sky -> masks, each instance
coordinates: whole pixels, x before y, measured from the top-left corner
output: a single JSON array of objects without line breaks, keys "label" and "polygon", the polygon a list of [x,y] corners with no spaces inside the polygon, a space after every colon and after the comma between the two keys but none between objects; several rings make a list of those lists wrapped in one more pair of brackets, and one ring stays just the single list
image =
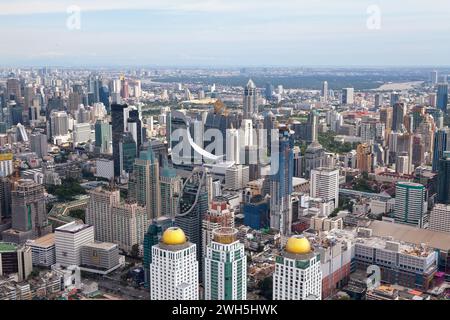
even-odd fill
[{"label": "sky", "polygon": [[41,65],[66,66],[246,66],[450,66],[450,0],[223,0],[0,0],[0,66],[36,66]]}]

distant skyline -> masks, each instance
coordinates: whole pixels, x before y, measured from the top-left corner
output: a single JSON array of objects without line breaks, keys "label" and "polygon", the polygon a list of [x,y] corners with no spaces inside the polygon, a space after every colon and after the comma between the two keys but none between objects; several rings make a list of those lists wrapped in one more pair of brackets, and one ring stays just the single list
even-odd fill
[{"label": "distant skyline", "polygon": [[[450,2],[438,0],[389,1],[385,0],[317,0],[311,1],[289,0],[268,1],[248,0],[133,0],[128,1],[108,0],[16,0],[11,3],[0,3],[0,27],[1,33],[0,66],[20,66],[57,65],[70,67],[87,66],[195,66],[203,67],[316,66],[449,66],[450,48]],[[69,30],[66,25],[69,14],[67,8],[74,5],[81,9],[80,30]],[[376,16],[372,8],[380,8],[380,29],[368,29],[367,20]]]}]

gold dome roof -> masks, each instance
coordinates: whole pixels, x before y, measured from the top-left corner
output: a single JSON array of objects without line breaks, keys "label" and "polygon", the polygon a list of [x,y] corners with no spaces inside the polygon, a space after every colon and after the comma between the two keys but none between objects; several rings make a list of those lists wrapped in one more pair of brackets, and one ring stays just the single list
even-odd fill
[{"label": "gold dome roof", "polygon": [[292,236],[292,237],[288,239],[285,249],[286,252],[294,254],[306,254],[311,252],[311,247],[310,243],[305,237],[299,236]]},{"label": "gold dome roof", "polygon": [[185,234],[182,229],[176,227],[172,227],[165,230],[162,237],[162,242],[167,245],[180,245],[186,243],[187,240]]}]

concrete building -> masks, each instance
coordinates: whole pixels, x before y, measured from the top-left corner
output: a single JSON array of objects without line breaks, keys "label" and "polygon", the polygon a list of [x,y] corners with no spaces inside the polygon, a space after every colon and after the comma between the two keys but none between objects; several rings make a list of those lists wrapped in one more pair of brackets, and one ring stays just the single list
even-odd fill
[{"label": "concrete building", "polygon": [[225,190],[229,190],[236,191],[242,189],[249,181],[249,167],[247,166],[238,165],[234,165],[226,169],[225,178],[225,184],[224,188]]},{"label": "concrete building", "polygon": [[436,204],[433,208],[430,214],[429,225],[429,229],[434,231],[450,233],[450,205],[446,204]]},{"label": "concrete building", "polygon": [[218,228],[213,231],[213,239],[206,249],[204,275],[205,300],[246,300],[247,294],[247,261],[244,246],[237,238],[238,229],[230,228]]},{"label": "concrete building", "polygon": [[55,235],[54,233],[50,233],[34,240],[28,240],[27,245],[32,249],[32,258],[33,266],[49,267],[56,263]]},{"label": "concrete building", "polygon": [[96,171],[95,176],[98,177],[104,178],[110,180],[114,178],[114,164],[113,160],[103,159],[96,159]]},{"label": "concrete building", "polygon": [[32,272],[32,252],[30,247],[26,246],[19,246],[12,243],[0,242],[0,276],[3,276],[17,274],[18,282],[24,281]]},{"label": "concrete building", "polygon": [[398,182],[396,185],[396,191],[394,215],[395,222],[397,223],[413,225],[420,228],[424,228],[428,224],[428,219],[426,207],[426,190],[424,186],[418,183],[406,182]]},{"label": "concrete building", "polygon": [[87,224],[81,224],[76,222],[72,222],[55,229],[55,239],[56,261],[59,264],[64,267],[73,266],[71,265],[79,266],[81,263],[81,249],[83,245],[94,242],[94,227]]},{"label": "concrete building", "polygon": [[335,169],[327,168],[321,167],[323,168],[318,168],[311,171],[310,192],[310,196],[314,198],[321,198],[324,203],[329,203],[333,209],[337,208],[339,204],[339,170]]},{"label": "concrete building", "polygon": [[199,296],[198,289],[198,263],[197,258],[196,245],[189,242],[184,233],[181,229],[175,227],[169,228],[164,232],[160,243],[152,247],[152,261],[150,265],[151,285],[150,296],[151,300],[198,300]]},{"label": "concrete building", "polygon": [[81,251],[81,259],[80,270],[104,275],[113,271],[118,268],[121,264],[119,252],[119,248],[117,244],[102,242],[93,242],[82,246]]},{"label": "concrete building", "polygon": [[39,158],[41,158],[48,155],[48,148],[47,135],[39,133],[35,133],[30,135],[30,146],[32,151],[36,153]]},{"label": "concrete building", "polygon": [[311,250],[311,246],[309,242],[305,237],[299,236],[292,236],[287,242],[282,254],[276,257],[275,271],[273,277],[273,300],[321,300],[322,292],[322,274],[320,260],[318,254]]}]

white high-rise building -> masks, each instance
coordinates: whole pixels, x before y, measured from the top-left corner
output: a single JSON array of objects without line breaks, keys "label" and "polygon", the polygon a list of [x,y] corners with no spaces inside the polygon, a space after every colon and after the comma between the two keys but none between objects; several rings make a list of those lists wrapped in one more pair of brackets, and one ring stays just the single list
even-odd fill
[{"label": "white high-rise building", "polygon": [[95,239],[99,241],[108,242],[113,242],[114,239],[113,234],[111,213],[113,205],[118,205],[120,201],[120,190],[110,190],[99,188],[89,191],[90,197],[86,213],[86,223],[94,226],[95,232]]},{"label": "white high-rise building", "polygon": [[273,300],[321,300],[322,292],[322,274],[320,258],[311,248],[309,241],[305,238],[301,236],[294,236],[288,239],[284,250],[281,255],[276,257],[275,271],[273,277]]},{"label": "white high-rise building", "polygon": [[240,152],[241,146],[239,138],[239,134],[240,130],[236,129],[227,129],[226,134],[227,134],[226,139],[226,160],[231,162],[232,161],[236,163],[234,164],[239,164],[240,162]]},{"label": "white high-rise building", "polygon": [[87,142],[92,139],[92,134],[91,125],[88,123],[79,123],[74,125],[73,140],[75,146],[81,143],[83,143]]},{"label": "white high-rise building", "polygon": [[244,98],[243,103],[244,119],[250,119],[258,112],[257,101],[257,96],[256,87],[253,81],[249,80],[245,88],[244,89]]},{"label": "white high-rise building", "polygon": [[226,169],[225,176],[225,184],[224,189],[227,190],[232,190],[236,191],[241,189],[245,187],[245,186],[249,181],[249,166],[238,165],[234,165]]},{"label": "white high-rise building", "polygon": [[429,229],[434,231],[450,233],[450,205],[444,204],[436,204],[433,208],[430,214]]},{"label": "white high-rise building", "polygon": [[167,229],[163,234],[160,243],[152,247],[152,261],[150,265],[151,285],[150,296],[151,300],[198,300],[198,263],[197,258],[196,245],[188,241],[184,233],[180,228],[173,227]]},{"label": "white high-rise building", "polygon": [[310,196],[313,198],[321,198],[323,202],[330,203],[334,209],[338,207],[339,203],[339,170],[330,168],[320,167],[311,171],[310,192]]},{"label": "white high-rise building", "polygon": [[56,262],[57,263],[65,267],[73,265],[79,266],[81,263],[81,249],[83,245],[94,242],[94,227],[87,224],[81,224],[74,221],[74,222],[69,223],[55,229],[55,240]]},{"label": "white high-rise building", "polygon": [[205,300],[246,300],[247,292],[247,262],[243,244],[237,239],[237,229],[231,228],[218,228],[213,231],[213,240],[207,248],[206,252],[204,273],[205,289]]},{"label": "white high-rise building", "polygon": [[329,92],[328,87],[328,82],[326,81],[325,80],[322,84],[322,93],[323,101],[326,102],[328,101],[328,96]]}]

